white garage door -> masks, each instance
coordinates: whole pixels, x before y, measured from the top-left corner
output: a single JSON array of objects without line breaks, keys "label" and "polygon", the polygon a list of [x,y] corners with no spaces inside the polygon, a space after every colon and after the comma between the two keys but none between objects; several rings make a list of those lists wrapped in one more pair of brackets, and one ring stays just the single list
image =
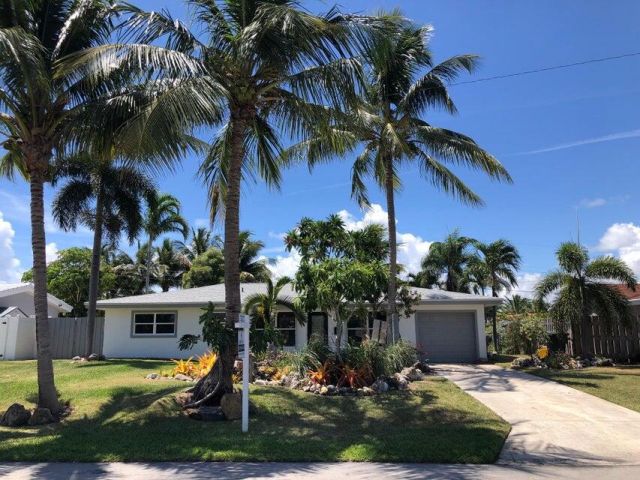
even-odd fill
[{"label": "white garage door", "polygon": [[424,358],[431,362],[450,362],[459,363],[474,362],[478,360],[476,337],[475,312],[416,312],[416,338],[418,347],[423,353]]}]

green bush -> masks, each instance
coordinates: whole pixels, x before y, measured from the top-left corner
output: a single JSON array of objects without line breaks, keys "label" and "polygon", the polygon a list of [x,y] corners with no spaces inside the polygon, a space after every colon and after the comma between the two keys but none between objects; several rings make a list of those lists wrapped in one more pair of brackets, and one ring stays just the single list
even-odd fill
[{"label": "green bush", "polygon": [[397,342],[389,345],[384,348],[384,356],[385,374],[390,375],[400,371],[404,368],[412,365],[418,361],[418,351],[414,346],[403,340]]},{"label": "green bush", "polygon": [[351,344],[343,351],[343,361],[356,369],[368,367],[375,377],[386,374],[385,365],[385,348],[376,342],[369,340],[365,340],[359,344]]},{"label": "green bush", "polygon": [[502,337],[502,343],[505,353],[510,354],[533,354],[540,345],[548,344],[549,338],[545,328],[544,319],[536,315],[526,314],[512,319],[507,322],[504,333]]}]

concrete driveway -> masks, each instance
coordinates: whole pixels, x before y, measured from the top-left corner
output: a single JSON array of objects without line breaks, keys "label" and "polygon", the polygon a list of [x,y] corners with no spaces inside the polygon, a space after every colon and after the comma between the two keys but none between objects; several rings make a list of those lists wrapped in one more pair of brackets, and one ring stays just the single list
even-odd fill
[{"label": "concrete driveway", "polygon": [[526,463],[589,465],[640,465],[640,414],[572,388],[528,374],[492,365],[436,365],[436,371],[487,406],[512,425],[512,429],[499,458],[499,464]]}]

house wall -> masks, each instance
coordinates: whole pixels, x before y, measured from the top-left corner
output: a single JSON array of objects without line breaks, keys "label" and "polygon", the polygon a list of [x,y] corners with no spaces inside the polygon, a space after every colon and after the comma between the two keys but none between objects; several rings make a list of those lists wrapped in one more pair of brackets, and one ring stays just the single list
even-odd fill
[{"label": "house wall", "polygon": [[[202,342],[189,351],[180,351],[178,347],[178,341],[183,334],[199,334],[201,330],[198,320],[203,311],[199,308],[163,308],[155,310],[151,309],[110,308],[105,310],[105,322],[103,351],[106,356],[112,358],[185,358],[205,352],[208,347]],[[177,335],[173,337],[132,337],[132,311],[173,311],[177,312]],[[436,305],[420,305],[415,309],[421,311],[473,311],[476,316],[478,358],[485,361],[487,357],[484,327],[484,305],[451,305]],[[400,334],[402,338],[415,345],[416,341],[416,334],[415,315],[400,318]],[[296,347],[287,349],[303,348],[307,343],[307,325],[296,324]],[[329,342],[332,348],[335,344],[335,320],[329,316],[328,325]],[[347,333],[345,329],[342,344],[346,344]]]},{"label": "house wall", "polygon": [[[0,306],[7,307],[17,307],[28,316],[35,315],[34,303],[34,299],[33,295],[27,292],[22,292],[0,298]],[[60,311],[54,306],[48,304],[48,315],[51,317],[57,317]]]}]

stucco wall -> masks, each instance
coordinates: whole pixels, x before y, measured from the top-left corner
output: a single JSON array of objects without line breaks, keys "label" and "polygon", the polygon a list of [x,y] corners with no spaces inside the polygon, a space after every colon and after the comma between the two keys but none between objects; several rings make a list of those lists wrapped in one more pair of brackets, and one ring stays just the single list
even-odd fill
[{"label": "stucco wall", "polygon": [[[105,310],[104,353],[107,357],[116,358],[186,358],[190,356],[200,354],[207,350],[207,346],[201,343],[189,351],[180,351],[178,347],[178,339],[185,334],[197,334],[201,332],[198,320],[203,311],[198,308],[164,308],[157,311],[177,311],[177,335],[173,337],[133,337],[131,333],[132,325],[132,311],[155,311],[147,309],[112,308]],[[473,311],[476,316],[478,355],[479,359],[486,360],[487,356],[484,328],[484,305],[443,305],[418,306],[416,310],[425,311]],[[400,336],[415,345],[416,337],[415,314],[408,317],[400,317]],[[296,348],[303,348],[307,343],[307,326],[296,323]],[[329,317],[328,326],[328,332],[330,345],[334,344],[335,321]],[[346,330],[344,330],[343,345],[346,341]]]}]

